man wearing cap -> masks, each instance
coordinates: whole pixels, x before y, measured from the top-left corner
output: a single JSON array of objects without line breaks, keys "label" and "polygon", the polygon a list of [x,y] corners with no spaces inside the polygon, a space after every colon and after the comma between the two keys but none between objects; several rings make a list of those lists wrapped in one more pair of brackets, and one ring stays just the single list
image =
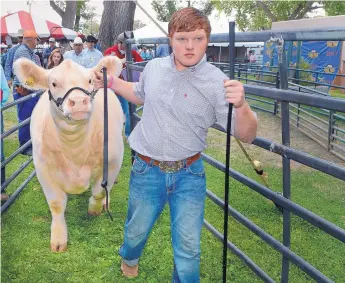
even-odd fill
[{"label": "man wearing cap", "polygon": [[[36,31],[32,30],[28,30],[24,32],[23,39],[23,43],[19,46],[14,55],[13,62],[20,58],[26,58],[32,61],[39,66],[41,66],[39,60],[38,56],[33,52],[37,44],[38,38]],[[31,117],[32,112],[37,102],[39,97],[37,96],[32,98],[17,105],[17,111],[19,123]],[[13,96],[15,100],[22,98],[24,96],[32,93],[32,91],[26,89],[24,84],[19,81],[14,70],[13,91]],[[30,123],[19,129],[19,133],[18,135],[20,146],[24,145],[26,143],[31,139],[30,132]],[[24,151],[23,154],[28,155],[32,155],[32,146],[28,146]]]},{"label": "man wearing cap", "polygon": [[65,52],[63,56],[65,60],[68,59],[70,59],[76,63],[84,67],[85,67],[84,57],[83,50],[83,43],[81,38],[80,37],[76,37],[73,42],[73,50]]},{"label": "man wearing cap", "polygon": [[85,67],[88,68],[92,68],[96,66],[99,62],[103,56],[101,52],[94,47],[95,45],[98,41],[94,36],[90,35],[88,35],[86,39],[87,44],[87,48],[84,49],[83,52]]},{"label": "man wearing cap", "polygon": [[[104,54],[105,56],[110,55],[114,55],[121,59],[123,59],[125,58],[126,50],[126,46],[125,41],[128,37],[126,34],[126,32],[124,32],[120,34],[117,39],[117,43],[113,46],[105,50]],[[133,48],[132,51],[132,57],[134,62],[141,62],[144,60],[143,59],[137,51]]]},{"label": "man wearing cap", "polygon": [[54,38],[52,37],[50,38],[49,39],[49,47],[47,47],[44,51],[43,55],[44,63],[45,67],[47,65],[48,59],[52,51],[56,48],[57,48],[56,46],[56,42]]},{"label": "man wearing cap", "polygon": [[[121,59],[125,60],[125,56],[126,48],[125,40],[131,36],[127,36],[127,32],[124,32],[119,35],[117,39],[117,43],[113,46],[105,50],[104,54],[105,56],[112,55],[116,56]],[[130,122],[129,105],[127,100],[121,96],[118,95],[118,97],[125,115],[126,117],[125,130],[125,134],[126,138],[128,138],[130,134]],[[132,57],[135,63],[136,62],[140,62],[144,61],[140,55],[136,50],[132,49]],[[119,77],[122,78],[122,75]],[[122,65],[125,66],[125,64]]]},{"label": "man wearing cap", "polygon": [[12,84],[13,70],[12,71],[13,65],[13,61],[14,55],[16,51],[22,43],[23,39],[23,35],[24,31],[23,29],[19,29],[17,33],[18,33],[18,38],[17,36],[18,42],[18,44],[9,49],[5,64],[5,66],[4,70],[6,79],[10,88],[11,88]]}]

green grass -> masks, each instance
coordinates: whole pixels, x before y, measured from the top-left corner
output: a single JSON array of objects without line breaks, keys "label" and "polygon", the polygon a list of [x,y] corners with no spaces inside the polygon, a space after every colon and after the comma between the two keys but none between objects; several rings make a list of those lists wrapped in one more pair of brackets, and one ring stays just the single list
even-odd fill
[{"label": "green grass", "polygon": [[[140,262],[140,275],[137,279],[129,280],[122,277],[119,266],[120,260],[117,251],[122,243],[128,196],[128,182],[130,171],[130,149],[126,147],[124,162],[118,181],[111,193],[111,211],[114,218],[112,223],[106,213],[98,217],[87,216],[89,191],[79,195],[70,195],[66,211],[69,239],[67,252],[59,254],[51,253],[49,246],[51,217],[47,204],[37,179],[34,178],[13,205],[2,216],[2,234],[1,249],[2,265],[1,270],[2,282],[160,282],[170,282],[173,262],[170,235],[169,211],[167,206],[152,231]],[[311,169],[302,167],[291,171],[291,199],[344,229],[345,225],[345,214],[344,205],[345,199],[344,182]],[[345,245],[342,243],[297,217],[293,216],[291,231],[291,249],[298,254],[336,282],[342,282],[345,277]],[[230,187],[230,204],[244,215],[278,240],[282,241],[282,216],[272,203],[257,193],[231,179]],[[229,239],[249,256],[276,281],[280,281],[281,265],[281,255],[243,226],[230,217],[229,226]],[[204,228],[202,239],[201,274],[201,282],[221,282],[222,274],[222,244]],[[228,282],[261,282],[239,259],[229,252],[228,263]],[[222,199],[224,188],[224,174],[207,164],[207,187]],[[231,167],[256,180],[257,178],[244,156],[232,142]],[[224,134],[211,130],[210,147],[205,152],[223,162],[225,161]],[[222,232],[222,210],[207,199],[206,204],[205,219]],[[282,168],[265,164],[271,188],[275,191],[282,191]],[[290,282],[309,282],[313,281],[303,272],[291,264],[290,275]],[[13,135],[5,140],[5,152],[8,157],[18,146],[17,137]],[[33,169],[32,165],[14,181],[8,191],[13,192]],[[19,155],[7,168],[8,177],[27,158]],[[15,110],[5,112],[6,129],[17,123]]]},{"label": "green grass", "polygon": [[332,97],[336,97],[345,99],[345,93],[340,90],[331,90],[330,93]]}]

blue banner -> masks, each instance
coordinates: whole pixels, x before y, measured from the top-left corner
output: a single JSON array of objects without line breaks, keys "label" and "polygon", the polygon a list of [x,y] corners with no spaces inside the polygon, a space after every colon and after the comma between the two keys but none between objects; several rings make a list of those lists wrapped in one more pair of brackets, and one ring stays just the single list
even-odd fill
[{"label": "blue banner", "polygon": [[[301,43],[300,48],[300,63],[304,61],[308,65],[308,69],[317,72],[322,72],[322,74],[315,73],[311,73],[307,76],[307,80],[329,84],[333,84],[333,82],[339,69],[341,52],[341,41],[306,41]],[[263,59],[263,64],[264,70],[268,70],[273,66],[278,66],[278,53],[276,44],[270,43],[265,43]],[[285,48],[289,62],[289,68],[296,68],[298,60],[298,42],[289,43],[285,44]],[[290,43],[290,49],[288,48]]]}]

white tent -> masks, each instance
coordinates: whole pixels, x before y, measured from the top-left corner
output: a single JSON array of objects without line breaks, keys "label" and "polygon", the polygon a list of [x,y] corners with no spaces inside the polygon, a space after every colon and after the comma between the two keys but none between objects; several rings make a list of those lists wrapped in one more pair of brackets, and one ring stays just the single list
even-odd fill
[{"label": "white tent", "polygon": [[[162,32],[160,28],[159,29],[155,23],[150,23],[150,24],[138,29],[133,31],[135,40],[136,39],[150,38],[161,37],[166,37],[166,35]],[[168,22],[159,22],[160,26],[168,33]]]},{"label": "white tent", "polygon": [[[166,37],[166,36],[161,30],[155,23],[150,23],[150,24],[138,29],[133,31],[135,40],[136,39],[152,38],[161,37]],[[228,25],[224,25],[215,23],[211,24],[211,30],[212,30],[211,34],[228,33],[229,29],[228,30]],[[263,46],[265,42],[236,42],[235,45],[237,47],[254,47]],[[227,41],[223,43],[209,43],[209,46],[219,46],[226,47],[229,45]],[[159,22],[160,26],[168,33],[168,22]]]}]

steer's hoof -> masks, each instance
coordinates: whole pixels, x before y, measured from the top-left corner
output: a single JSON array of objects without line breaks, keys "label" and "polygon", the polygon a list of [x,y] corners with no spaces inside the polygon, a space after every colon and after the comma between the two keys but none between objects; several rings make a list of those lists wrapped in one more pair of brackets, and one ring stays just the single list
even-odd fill
[{"label": "steer's hoof", "polygon": [[53,252],[63,252],[67,250],[67,243],[63,244],[57,244],[51,243],[50,245],[52,253]]},{"label": "steer's hoof", "polygon": [[88,214],[91,216],[97,216],[101,215],[101,211],[94,211],[88,210]]}]

